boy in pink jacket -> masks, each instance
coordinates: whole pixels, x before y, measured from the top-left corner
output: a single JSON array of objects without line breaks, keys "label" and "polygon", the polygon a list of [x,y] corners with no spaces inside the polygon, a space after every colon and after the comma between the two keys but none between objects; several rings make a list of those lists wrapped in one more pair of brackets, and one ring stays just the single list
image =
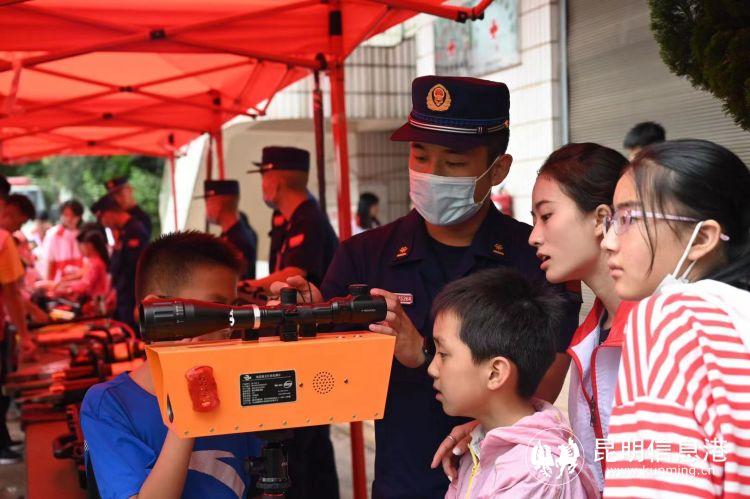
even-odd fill
[{"label": "boy in pink jacket", "polygon": [[473,432],[469,450],[461,460],[457,477],[453,478],[445,497],[462,499],[515,498],[595,498],[599,496],[598,488],[585,463],[583,453],[564,416],[553,405],[532,397],[555,356],[555,333],[562,306],[561,298],[541,283],[532,284],[514,270],[498,268],[476,273],[447,285],[433,303],[435,355],[428,370],[444,410],[448,415],[475,418],[479,424]]}]

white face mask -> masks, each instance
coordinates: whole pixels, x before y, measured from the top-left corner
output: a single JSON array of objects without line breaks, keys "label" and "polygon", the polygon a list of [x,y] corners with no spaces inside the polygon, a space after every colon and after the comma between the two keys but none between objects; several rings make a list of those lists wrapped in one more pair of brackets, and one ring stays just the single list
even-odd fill
[{"label": "white face mask", "polygon": [[416,209],[423,218],[433,225],[445,226],[458,224],[470,218],[479,210],[491,192],[491,187],[480,202],[475,202],[474,197],[477,182],[493,168],[489,167],[480,177],[449,177],[417,172],[409,168],[410,184],[410,198]]},{"label": "white face mask", "polygon": [[685,249],[673,272],[669,274],[664,278],[656,289],[655,294],[664,290],[664,288],[677,284],[684,284],[690,282],[688,277],[698,260],[692,261],[683,273],[678,277],[679,272],[686,260],[694,242],[704,222],[702,221],[696,225]]}]

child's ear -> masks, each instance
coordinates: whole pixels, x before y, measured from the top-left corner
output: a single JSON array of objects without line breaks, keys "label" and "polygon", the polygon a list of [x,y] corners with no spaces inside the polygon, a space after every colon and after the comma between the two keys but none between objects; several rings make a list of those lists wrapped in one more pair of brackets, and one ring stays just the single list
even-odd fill
[{"label": "child's ear", "polygon": [[159,295],[155,294],[151,293],[153,294],[149,294],[143,298],[142,302],[147,302],[151,301],[162,300],[168,298],[167,296]]},{"label": "child's ear", "polygon": [[504,386],[510,376],[511,370],[511,366],[510,362],[507,358],[500,356],[490,359],[490,370],[487,388],[491,390],[497,390]]},{"label": "child's ear", "polygon": [[611,209],[609,206],[602,204],[597,207],[595,211],[595,235],[598,237],[603,237],[605,232],[605,219],[612,215]]}]

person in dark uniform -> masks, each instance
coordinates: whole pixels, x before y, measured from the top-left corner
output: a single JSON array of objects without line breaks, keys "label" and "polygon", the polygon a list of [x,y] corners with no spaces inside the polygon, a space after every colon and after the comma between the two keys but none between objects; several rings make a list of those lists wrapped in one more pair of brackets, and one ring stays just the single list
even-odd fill
[{"label": "person in dark uniform", "polygon": [[129,182],[127,177],[116,177],[106,182],[105,185],[108,194],[125,210],[129,212],[131,216],[141,222],[145,229],[150,239],[152,232],[152,221],[148,214],[140,208],[135,199],[132,186]]},{"label": "person in dark uniform", "polygon": [[207,222],[220,225],[222,230],[221,238],[231,243],[243,256],[244,266],[241,275],[241,279],[254,279],[256,274],[257,246],[257,235],[248,222],[242,220],[238,208],[240,196],[240,189],[239,182],[235,180],[205,180],[204,185],[204,193]]},{"label": "person in dark uniform", "polygon": [[[408,123],[394,133],[391,140],[410,141],[410,197],[416,209],[391,223],[355,236],[341,244],[321,286],[322,295],[309,297],[314,300],[344,295],[350,283],[365,283],[373,287],[372,295],[385,296],[389,309],[385,323],[369,325],[372,331],[396,335],[396,345],[384,418],[376,422],[375,478],[372,491],[374,499],[435,499],[444,497],[449,484],[442,470],[429,468],[434,453],[455,426],[466,421],[447,416],[436,398],[427,369],[434,352],[430,312],[433,300],[446,284],[483,269],[504,266],[515,268],[531,279],[545,279],[534,249],[527,243],[532,227],[501,214],[490,200],[491,188],[501,183],[508,174],[513,158],[505,153],[509,138],[509,92],[505,84],[472,78],[427,76],[415,79],[412,85],[413,108]],[[565,286],[556,288],[566,301],[566,313],[556,341],[558,354],[535,395],[554,402],[561,389],[570,360],[564,353],[577,326],[581,299],[573,284],[569,292]],[[288,282],[303,293],[308,284],[296,277]],[[274,291],[283,284],[275,283]]]},{"label": "person in dark uniform", "polygon": [[278,210],[274,209],[271,221],[271,228],[268,234],[270,243],[269,250],[269,268],[271,271],[276,268],[276,258],[282,246],[285,237],[287,221],[282,214]]},{"label": "person in dark uniform", "polygon": [[[250,172],[262,174],[262,187],[264,201],[278,212],[281,218],[276,220],[277,226],[271,230],[276,239],[277,251],[270,256],[274,266],[270,268],[271,275],[263,279],[248,282],[251,287],[267,289],[271,283],[293,276],[302,276],[319,286],[338,246],[338,239],[327,217],[315,199],[311,197],[307,189],[309,170],[309,151],[290,147],[265,147],[262,153],[262,161],[254,164],[260,168]],[[295,429],[293,438],[288,447],[288,468],[292,485],[287,497],[291,499],[335,499],[339,498],[338,481],[329,425]]]},{"label": "person in dark uniform", "polygon": [[[265,278],[249,282],[250,285],[267,290],[271,283],[297,275],[305,277],[316,286],[320,284],[338,246],[338,239],[326,215],[316,200],[312,197],[307,189],[309,173],[309,152],[298,148],[273,146],[263,148],[262,161],[254,164],[260,168],[249,173],[262,173],[263,200],[279,214],[281,218],[275,216],[271,232],[272,240],[272,252],[270,260],[274,265],[269,267],[270,275]],[[274,253],[274,245],[278,246],[278,250]]]},{"label": "person in dark uniform", "polygon": [[[285,238],[287,221],[278,209],[274,208],[271,220],[271,228],[268,234],[270,243],[269,250],[269,269],[276,269],[276,258],[280,251]],[[308,190],[307,194],[309,199],[317,203],[317,201],[312,194]]]},{"label": "person in dark uniform", "polygon": [[130,325],[138,335],[139,329],[134,318],[135,304],[135,285],[134,281],[137,262],[142,251],[148,243],[149,236],[143,224],[124,209],[109,195],[105,195],[92,206],[92,210],[98,217],[102,225],[108,228],[117,234],[115,248],[110,260],[110,270],[113,286],[116,291],[116,304],[115,319]]}]

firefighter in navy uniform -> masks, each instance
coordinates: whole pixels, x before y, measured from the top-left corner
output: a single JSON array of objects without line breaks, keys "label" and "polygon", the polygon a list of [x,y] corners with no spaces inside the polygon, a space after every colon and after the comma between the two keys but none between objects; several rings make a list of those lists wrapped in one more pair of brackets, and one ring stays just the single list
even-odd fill
[{"label": "firefighter in navy uniform", "polygon": [[305,277],[311,282],[319,286],[338,246],[338,238],[326,215],[316,200],[312,197],[307,189],[309,173],[309,155],[308,151],[292,147],[282,147],[272,146],[263,148],[262,162],[255,163],[259,168],[248,173],[262,173],[262,186],[264,202],[274,210],[273,225],[270,233],[272,250],[269,261],[273,264],[269,269],[270,273],[268,277],[254,281],[249,281],[249,285],[268,290],[269,284],[297,275]]},{"label": "firefighter in navy uniform", "polygon": [[134,218],[141,222],[145,229],[150,239],[153,225],[149,215],[144,212],[137,203],[135,199],[132,186],[129,182],[127,177],[116,177],[106,182],[105,186],[107,190],[107,194]]},{"label": "firefighter in navy uniform", "polygon": [[[268,290],[269,284],[294,276],[304,276],[316,285],[320,284],[338,246],[338,239],[327,217],[316,200],[307,191],[309,172],[309,151],[291,147],[271,147],[263,148],[261,161],[254,164],[259,168],[248,173],[261,173],[264,202],[274,210],[274,224],[271,231],[272,247],[277,246],[277,251],[271,255],[270,275],[263,279],[247,281],[243,283],[249,288]],[[294,437],[288,447],[288,468],[292,485],[287,495],[288,499],[335,499],[339,498],[338,481],[329,425],[294,429]]]},{"label": "firefighter in navy uniform", "polygon": [[272,215],[271,224],[271,228],[268,234],[270,243],[269,252],[269,269],[273,271],[276,267],[276,258],[281,249],[286,231],[285,229],[287,222],[278,210],[274,210]]},{"label": "firefighter in navy uniform", "polygon": [[148,243],[149,236],[143,224],[124,209],[110,195],[106,195],[96,202],[92,209],[100,220],[101,224],[116,233],[116,243],[114,251],[111,257],[109,270],[112,277],[112,282],[116,292],[116,304],[115,319],[128,324],[139,334],[139,329],[134,318],[135,306],[135,276],[138,259],[141,253]]},{"label": "firefighter in navy uniform", "polygon": [[[427,369],[434,351],[430,311],[433,299],[447,283],[483,269],[501,266],[514,267],[530,279],[545,279],[534,249],[527,243],[532,227],[501,214],[490,200],[491,187],[500,184],[507,176],[513,159],[505,153],[509,138],[509,92],[505,84],[472,78],[427,76],[415,79],[412,85],[413,108],[408,123],[394,133],[391,140],[410,141],[410,197],[416,209],[392,223],[355,236],[341,244],[321,286],[322,296],[309,297],[314,300],[346,295],[349,283],[365,283],[375,288],[371,293],[385,297],[390,311],[385,323],[369,325],[372,331],[397,335],[396,345],[384,418],[376,422],[376,449],[373,499],[443,499],[449,483],[441,469],[429,469],[433,454],[452,429],[465,420],[447,416],[436,398]],[[566,313],[557,340],[559,354],[541,384],[537,396],[553,402],[561,390],[570,360],[564,353],[577,326],[581,299],[573,284],[571,292],[564,286],[556,287],[566,301]],[[297,278],[288,281],[304,294],[308,284]]]},{"label": "firefighter in navy uniform", "polygon": [[242,254],[244,263],[243,269],[241,279],[254,279],[256,274],[257,244],[257,235],[250,225],[241,218],[238,207],[240,195],[240,189],[239,182],[235,180],[205,180],[204,185],[204,195],[206,207],[206,217],[208,222],[220,225],[222,230],[221,238],[229,242]]}]

